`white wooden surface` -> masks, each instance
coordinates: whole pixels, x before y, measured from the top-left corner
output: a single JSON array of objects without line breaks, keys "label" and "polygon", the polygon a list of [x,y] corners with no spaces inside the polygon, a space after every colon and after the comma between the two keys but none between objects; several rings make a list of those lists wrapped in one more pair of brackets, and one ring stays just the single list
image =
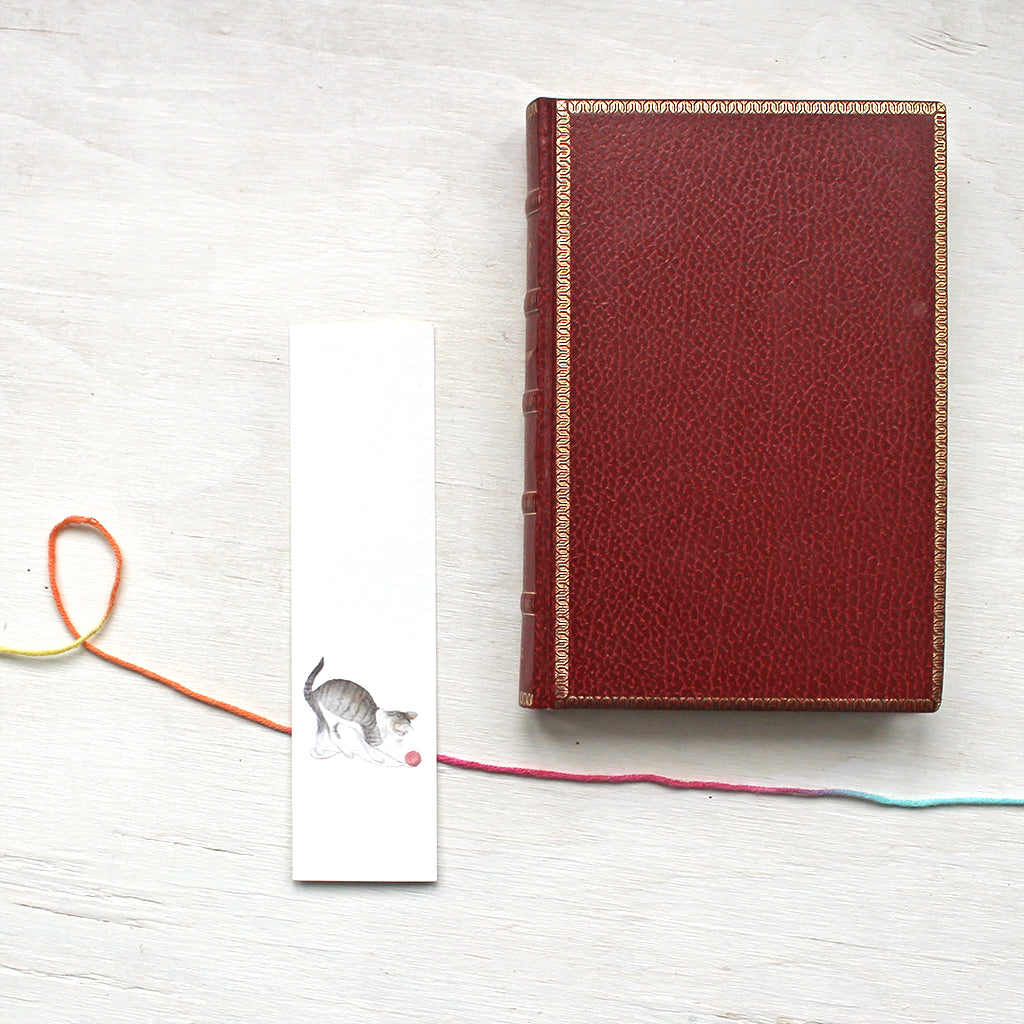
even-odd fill
[{"label": "white wooden surface", "polygon": [[[0,3],[0,540],[0,643],[61,636],[45,583],[45,534],[66,513],[93,514],[114,530],[127,552],[126,584],[104,646],[225,698],[274,715],[288,713],[287,327],[289,323],[396,315],[433,320],[437,330],[440,747],[463,756],[581,770],[638,771],[903,793],[1024,794],[1024,526],[1024,347],[1021,328],[1024,14],[1016,0],[874,3],[367,2],[121,0]],[[515,707],[519,617],[523,251],[523,108],[536,94],[728,97],[936,98],[948,103],[951,278],[949,612],[946,702],[937,716],[633,713],[530,714]],[[855,804],[563,785],[440,771],[441,882],[429,886],[303,885],[289,882],[288,739],[212,710],[81,653],[51,663],[0,662],[0,1020],[16,1022],[540,1021],[835,1024],[1014,1021],[1024,1006],[1019,850],[1024,814],[1015,810],[894,811]],[[81,536],[67,542],[66,589],[83,625],[102,603],[109,559]],[[345,815],[345,792],[324,813]]]}]

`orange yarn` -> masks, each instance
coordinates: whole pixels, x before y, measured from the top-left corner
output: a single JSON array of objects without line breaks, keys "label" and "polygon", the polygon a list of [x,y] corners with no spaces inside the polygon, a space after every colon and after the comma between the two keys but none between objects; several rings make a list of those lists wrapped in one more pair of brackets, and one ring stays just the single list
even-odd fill
[{"label": "orange yarn", "polygon": [[[81,640],[82,636],[75,627],[66,609],[59,589],[56,568],[56,539],[64,529],[71,526],[84,526],[98,531],[114,553],[116,566],[115,575],[103,621],[111,614],[121,582],[123,557],[118,544],[108,530],[94,518],[79,516],[69,516],[54,526],[49,535],[48,558],[48,567],[51,590],[56,607],[66,627],[76,640]],[[86,638],[81,645],[94,654],[114,664],[167,686],[186,696],[286,734],[292,733],[290,727],[255,713],[193,690],[179,683],[105,651]]]}]

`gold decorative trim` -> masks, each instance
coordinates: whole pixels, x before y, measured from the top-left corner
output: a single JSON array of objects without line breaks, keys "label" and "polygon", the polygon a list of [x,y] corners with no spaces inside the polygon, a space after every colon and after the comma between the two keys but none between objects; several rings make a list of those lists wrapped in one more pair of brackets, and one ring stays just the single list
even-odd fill
[{"label": "gold decorative trim", "polygon": [[[935,710],[940,700],[943,668],[946,540],[948,340],[946,182],[946,110],[942,103],[921,101],[743,100],[581,100],[555,100],[554,129],[555,171],[555,421],[554,425],[555,475],[554,539],[555,543],[554,644],[555,704],[637,706],[657,704],[697,708],[730,706],[755,708],[836,707],[857,710],[893,708]],[[671,696],[639,698],[569,695],[570,341],[571,300],[570,173],[570,114],[833,114],[837,115],[882,114],[930,115],[934,118],[935,300],[935,535],[934,547],[932,697],[927,699],[739,698],[723,702],[720,698]],[[520,694],[520,704],[531,706],[532,694]],[[536,114],[536,101],[528,109],[528,115]]]},{"label": "gold decorative trim", "polygon": [[757,114],[917,114],[939,115],[944,109],[941,104],[933,102],[905,101],[749,100],[614,100],[585,99],[558,101],[558,108],[565,108],[566,113],[686,113],[713,114],[726,113]]},{"label": "gold decorative trim", "polygon": [[940,106],[934,111],[935,212],[935,522],[934,561],[933,656],[932,670],[933,696],[936,703],[941,695],[944,643],[947,479],[947,400],[948,386],[947,225],[946,130],[945,109]]},{"label": "gold decorative trim", "polygon": [[685,697],[670,695],[643,697],[607,696],[599,695],[583,696],[569,695],[564,703],[579,706],[599,705],[625,707],[637,707],[653,705],[668,705],[679,708],[702,709],[729,708],[733,709],[790,710],[801,708],[840,708],[851,711],[888,710],[934,710],[939,702],[934,698],[818,698],[777,697],[751,698]]},{"label": "gold decorative trim", "polygon": [[520,690],[519,695],[519,707],[528,708],[532,707],[534,700],[534,696],[532,692]]},{"label": "gold decorative trim", "polygon": [[555,557],[554,606],[554,659],[555,697],[560,700],[568,695],[569,653],[569,519],[570,479],[570,319],[571,315],[570,266],[571,249],[570,228],[570,171],[569,104],[559,99],[556,103],[554,140],[555,156],[555,493],[554,535]]}]

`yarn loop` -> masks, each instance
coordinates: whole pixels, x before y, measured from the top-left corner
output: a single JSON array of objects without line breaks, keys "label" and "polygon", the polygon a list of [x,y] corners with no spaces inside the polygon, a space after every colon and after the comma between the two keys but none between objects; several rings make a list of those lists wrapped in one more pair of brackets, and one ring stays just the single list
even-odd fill
[{"label": "yarn loop", "polygon": [[[74,640],[65,646],[42,649],[29,649],[0,647],[0,653],[26,657],[49,657],[69,652],[80,647],[114,664],[169,687],[190,698],[224,710],[283,733],[291,733],[290,727],[258,714],[191,689],[175,681],[105,651],[92,642],[92,638],[103,628],[111,616],[122,579],[123,557],[120,547],[109,531],[96,519],[83,516],[68,516],[53,527],[49,534],[48,551],[48,569],[51,595],[62,620]],[[115,574],[106,609],[99,623],[85,634],[80,634],[72,621],[64,603],[58,583],[56,545],[59,535],[68,527],[86,527],[99,532],[115,556]]]}]

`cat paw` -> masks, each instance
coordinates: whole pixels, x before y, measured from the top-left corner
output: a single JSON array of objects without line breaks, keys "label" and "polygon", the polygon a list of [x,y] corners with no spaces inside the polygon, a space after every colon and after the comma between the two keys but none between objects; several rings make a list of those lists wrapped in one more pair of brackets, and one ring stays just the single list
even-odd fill
[{"label": "cat paw", "polygon": [[318,759],[327,759],[334,756],[339,752],[336,750],[321,750],[314,747],[311,751],[311,756]]}]

